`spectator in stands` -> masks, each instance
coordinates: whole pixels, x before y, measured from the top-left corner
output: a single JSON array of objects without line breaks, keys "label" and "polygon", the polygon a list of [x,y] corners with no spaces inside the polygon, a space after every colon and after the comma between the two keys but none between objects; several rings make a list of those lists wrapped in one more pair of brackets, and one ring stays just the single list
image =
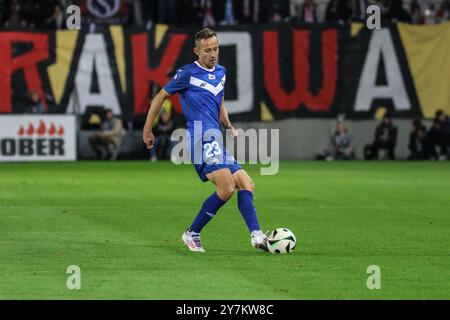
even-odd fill
[{"label": "spectator in stands", "polygon": [[9,10],[5,0],[0,0],[0,27],[2,27],[9,16]]},{"label": "spectator in stands", "polygon": [[290,12],[290,5],[289,0],[258,0],[262,2],[261,3],[262,17],[260,22],[263,23],[269,22],[270,23],[276,23],[280,22],[289,21],[291,17]]},{"label": "spectator in stands", "polygon": [[443,160],[446,158],[450,160],[450,119],[442,110],[438,110],[435,114],[436,121],[437,125],[438,140],[438,144],[441,150],[439,159]]},{"label": "spectator in stands", "polygon": [[314,0],[305,0],[303,4],[300,8],[299,15],[299,20],[300,22],[313,23],[318,22],[316,4],[312,1]]},{"label": "spectator in stands", "polygon": [[[177,19],[177,0],[158,0],[157,3],[158,12],[159,18],[159,23],[173,25]],[[191,1],[194,2],[199,2],[197,1]],[[146,2],[148,1],[144,1],[142,2]],[[152,2],[155,0],[151,1]]]},{"label": "spectator in stands", "polygon": [[379,158],[379,151],[383,150],[385,153],[384,159],[395,160],[395,150],[397,139],[397,127],[392,123],[392,118],[388,112],[383,117],[382,121],[377,127],[375,131],[375,135],[373,143],[370,145],[366,145],[364,149],[364,155],[366,160],[377,159]]},{"label": "spectator in stands", "polygon": [[404,9],[403,4],[403,0],[394,0],[396,1],[392,1],[388,12],[387,13],[387,18],[392,22],[398,22],[411,23],[412,21],[411,15]]},{"label": "spectator in stands", "polygon": [[267,22],[267,12],[268,6],[267,1],[259,0],[243,0],[240,6],[238,6],[237,17],[238,21],[242,24],[254,24],[263,23]]},{"label": "spectator in stands", "polygon": [[35,25],[45,28],[52,29],[61,29],[65,25],[64,20],[64,16],[63,5],[60,0],[49,0],[40,2],[39,9],[40,18],[41,22]]},{"label": "spectator in stands", "polygon": [[[201,0],[181,0],[177,5],[179,8],[180,13],[177,22],[178,20],[177,26],[182,27],[198,27],[202,25],[204,19],[204,15],[205,11]],[[160,20],[156,21],[160,23]]]},{"label": "spectator in stands", "polygon": [[426,146],[426,158],[429,159],[437,160],[441,152],[437,152],[440,147],[441,149],[440,144],[439,123],[437,119],[435,117],[431,126],[427,132],[425,142],[426,140],[425,148]]},{"label": "spectator in stands", "polygon": [[[358,22],[363,22],[366,20],[367,14],[367,8],[372,5],[376,5],[380,8],[382,17],[385,17],[386,13],[386,0],[349,0],[349,4],[351,15],[351,21]],[[397,0],[393,1],[396,2]]]},{"label": "spectator in stands", "polygon": [[412,123],[413,129],[410,134],[408,148],[411,152],[409,156],[408,155],[408,160],[423,160],[427,158],[426,151],[427,153],[426,140],[426,127],[422,123],[420,119],[415,119]]},{"label": "spectator in stands", "polygon": [[[151,29],[152,28],[154,24],[158,22],[158,1],[141,1],[142,15],[143,20],[145,25],[147,29]],[[180,8],[180,20],[183,16],[184,12],[184,8]],[[179,1],[183,3],[185,2],[183,1]]]},{"label": "spectator in stands", "polygon": [[203,15],[202,25],[204,28],[209,27],[213,27],[216,25],[216,21],[213,12],[213,4],[212,0],[204,0],[202,7],[204,12]]},{"label": "spectator in stands", "polygon": [[326,20],[329,21],[338,21],[342,23],[348,21],[350,17],[351,13],[349,4],[349,0],[330,0],[328,3],[326,10]]},{"label": "spectator in stands", "polygon": [[269,13],[272,6],[272,0],[212,0],[212,11],[217,25],[252,24],[265,23],[269,21]]},{"label": "spectator in stands", "polygon": [[412,0],[410,6],[410,14],[412,19],[412,23],[415,24],[424,24],[425,22],[425,10],[427,9],[427,5],[426,1],[422,0]]},{"label": "spectator in stands", "polygon": [[444,0],[438,10],[436,14],[436,18],[438,22],[450,20],[450,0]]},{"label": "spectator in stands", "polygon": [[429,3],[428,8],[429,9],[425,10],[425,24],[434,24],[439,20],[436,16],[437,11],[434,3]]},{"label": "spectator in stands", "polygon": [[150,161],[156,161],[159,159],[163,159],[165,160],[170,159],[173,143],[171,140],[171,135],[174,128],[174,124],[171,118],[171,112],[163,108],[159,116],[159,120],[156,126],[155,135],[155,143],[154,147],[150,151]]},{"label": "spectator in stands", "polygon": [[20,1],[18,0],[13,0],[10,2],[8,16],[6,17],[5,26],[8,27],[14,28],[15,27],[26,27],[30,24],[26,20],[24,11]]},{"label": "spectator in stands", "polygon": [[[238,17],[239,13],[239,4],[237,0],[214,0],[213,3],[213,12],[215,21],[220,25],[233,25],[237,23],[237,19],[241,18]],[[245,24],[249,21],[245,20],[241,22]]]},{"label": "spectator in stands", "polygon": [[280,7],[279,6],[276,2],[272,7],[272,11],[270,13],[268,18],[270,23],[278,23],[283,22],[283,18]]},{"label": "spectator in stands", "polygon": [[45,107],[43,103],[41,102],[38,91],[37,90],[33,90],[30,94],[29,96],[30,102],[28,106],[26,108],[24,113],[27,114],[44,114],[45,112]]},{"label": "spectator in stands", "polygon": [[317,160],[324,160],[324,159],[329,161],[334,160],[347,160],[354,159],[354,155],[352,143],[352,138],[348,132],[347,128],[343,122],[339,121],[336,125],[336,129],[334,133],[330,136],[330,149],[325,151],[317,156]]},{"label": "spectator in stands", "polygon": [[365,20],[367,4],[367,0],[350,0],[351,14],[351,20],[357,22],[361,22]]},{"label": "spectator in stands", "polygon": [[305,1],[306,0],[291,0],[289,1],[290,5],[289,9],[290,15],[292,20],[298,20],[299,18],[299,16],[300,10]]},{"label": "spectator in stands", "polygon": [[95,154],[97,159],[109,159],[113,160],[117,154],[121,144],[124,133],[123,125],[121,120],[113,115],[113,111],[111,109],[107,109],[105,113],[105,117],[102,123],[101,127],[101,131],[96,132],[88,138],[89,143]]}]

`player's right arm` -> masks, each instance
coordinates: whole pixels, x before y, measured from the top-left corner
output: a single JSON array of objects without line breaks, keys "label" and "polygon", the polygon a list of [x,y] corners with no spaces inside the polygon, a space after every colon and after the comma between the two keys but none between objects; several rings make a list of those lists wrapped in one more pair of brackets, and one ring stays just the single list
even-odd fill
[{"label": "player's right arm", "polygon": [[169,82],[155,96],[152,101],[143,130],[143,140],[147,147],[147,149],[151,149],[153,146],[154,140],[152,132],[151,132],[155,117],[159,114],[160,110],[165,99],[174,94],[181,91],[186,90],[189,86],[189,82],[190,76],[188,72],[182,68],[180,68]]},{"label": "player's right arm", "polygon": [[164,102],[170,95],[165,89],[161,89],[154,97],[152,100],[150,108],[148,112],[145,124],[143,130],[143,141],[148,149],[152,149],[154,142],[154,137],[152,131],[153,124],[156,117],[159,113],[162,106]]}]

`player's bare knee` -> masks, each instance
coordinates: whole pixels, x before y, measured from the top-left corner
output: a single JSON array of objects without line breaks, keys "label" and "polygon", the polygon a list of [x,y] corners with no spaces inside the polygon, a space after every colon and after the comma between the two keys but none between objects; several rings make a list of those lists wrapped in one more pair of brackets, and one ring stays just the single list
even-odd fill
[{"label": "player's bare knee", "polygon": [[251,179],[252,178],[247,178],[249,179],[244,179],[242,184],[240,188],[241,190],[245,190],[253,192],[255,188],[255,184],[254,183]]},{"label": "player's bare knee", "polygon": [[228,184],[227,184],[219,188],[218,187],[217,193],[219,197],[223,200],[227,200],[233,196],[235,189],[235,188],[234,184],[230,184],[232,183]]},{"label": "player's bare knee", "polygon": [[247,190],[253,192],[254,192],[255,186],[254,182],[251,180],[250,180],[246,189]]}]

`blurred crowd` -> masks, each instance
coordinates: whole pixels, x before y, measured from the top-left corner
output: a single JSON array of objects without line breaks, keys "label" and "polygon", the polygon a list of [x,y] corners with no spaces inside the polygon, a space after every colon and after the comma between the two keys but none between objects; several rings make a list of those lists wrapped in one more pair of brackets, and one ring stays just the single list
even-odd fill
[{"label": "blurred crowd", "polygon": [[66,14],[67,7],[73,4],[80,6],[82,17],[82,24],[87,25],[118,24],[130,26],[150,28],[157,23],[161,23],[179,27],[191,27],[246,24],[259,24],[285,22],[289,21],[306,23],[340,21],[338,22],[364,21],[366,17],[366,7],[376,3],[381,9],[383,22],[397,21],[416,24],[430,24],[439,23],[450,19],[450,0],[154,0],[150,1],[140,0],[0,0],[0,27],[9,27],[14,28],[21,27],[49,29],[58,29],[65,28]]},{"label": "blurred crowd", "polygon": [[[409,135],[408,146],[409,155],[406,160],[450,160],[450,117],[442,110],[437,110],[431,125],[427,128],[420,118],[414,119],[411,124],[411,130]],[[389,113],[385,113],[379,124],[375,128],[373,140],[365,145],[363,149],[363,155],[365,160],[396,160],[396,152],[398,133],[398,129]],[[350,160],[355,159],[355,155],[353,141],[353,137],[345,125],[343,118],[338,118],[335,131],[331,135],[329,144],[329,148],[318,154],[316,160]]]}]

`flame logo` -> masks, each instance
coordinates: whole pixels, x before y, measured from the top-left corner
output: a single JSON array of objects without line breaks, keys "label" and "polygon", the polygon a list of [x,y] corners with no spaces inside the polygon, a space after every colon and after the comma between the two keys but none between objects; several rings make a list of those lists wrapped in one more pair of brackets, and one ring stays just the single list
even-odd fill
[{"label": "flame logo", "polygon": [[65,134],[65,130],[63,125],[60,125],[59,128],[53,123],[52,122],[50,126],[47,124],[42,120],[40,120],[39,125],[37,128],[33,126],[34,125],[30,122],[27,128],[25,129],[21,124],[18,130],[18,136],[22,136],[26,134],[31,137],[35,134],[41,136],[48,134],[49,136],[53,136],[57,135],[62,136]]},{"label": "flame logo", "polygon": [[56,128],[54,124],[52,123],[49,129],[48,134],[51,136],[55,135],[56,131]]},{"label": "flame logo", "polygon": [[29,123],[29,126],[26,132],[28,134],[26,135],[32,136],[34,133],[34,128],[32,124],[33,123]]},{"label": "flame logo", "polygon": [[45,123],[41,120],[40,119],[40,124],[37,130],[37,134],[41,136],[45,134],[46,132],[46,127]]}]

